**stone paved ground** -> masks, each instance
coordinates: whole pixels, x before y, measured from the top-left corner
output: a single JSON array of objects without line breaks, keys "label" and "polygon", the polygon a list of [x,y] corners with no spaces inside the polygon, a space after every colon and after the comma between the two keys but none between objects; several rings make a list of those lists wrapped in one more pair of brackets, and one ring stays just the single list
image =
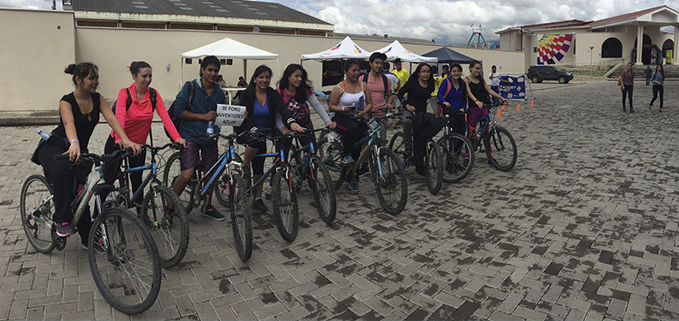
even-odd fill
[{"label": "stone paved ground", "polygon": [[[411,177],[408,207],[396,218],[383,213],[367,180],[361,183],[362,196],[350,196],[345,185],[339,194],[339,215],[330,227],[322,223],[314,212],[310,192],[301,193],[302,228],[295,242],[288,244],[279,237],[269,215],[255,216],[253,256],[247,264],[241,263],[233,249],[230,222],[214,223],[194,213],[190,215],[191,238],[188,253],[179,267],[165,270],[161,293],[154,307],[132,319],[273,320],[318,319],[459,319],[528,320],[679,319],[679,262],[677,255],[679,184],[677,180],[679,139],[676,129],[679,106],[674,99],[676,83],[667,83],[665,114],[643,108],[650,96],[650,87],[637,84],[637,114],[622,114],[615,82],[562,84],[535,85],[536,107],[523,106],[520,114],[512,107],[499,122],[512,131],[519,145],[519,162],[512,172],[504,173],[491,168],[481,155],[471,175],[460,184],[444,186],[439,196],[430,196],[421,178]],[[17,208],[22,180],[40,170],[28,160],[37,140],[34,127],[0,128],[4,143],[0,148],[0,238],[0,319],[131,319],[109,308],[93,284],[84,251],[77,248],[75,236],[64,251],[38,255],[25,241]],[[93,146],[103,146],[106,125],[100,125]]]}]

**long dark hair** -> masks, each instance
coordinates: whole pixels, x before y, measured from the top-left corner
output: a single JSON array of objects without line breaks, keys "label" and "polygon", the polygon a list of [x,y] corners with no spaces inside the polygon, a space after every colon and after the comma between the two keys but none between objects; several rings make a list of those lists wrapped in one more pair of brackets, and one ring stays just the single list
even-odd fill
[{"label": "long dark hair", "polygon": [[273,75],[272,69],[265,65],[259,65],[255,70],[252,76],[248,86],[246,89],[247,91],[251,91],[254,93],[256,85],[255,80],[258,76],[265,72],[268,72],[272,77]]},{"label": "long dark hair", "polygon": [[[410,86],[409,83],[418,81],[419,74],[424,66],[429,67],[431,72],[431,66],[425,63],[420,63],[416,68],[414,72],[410,75],[406,83],[406,85]],[[432,73],[431,75],[427,82],[427,86],[433,88],[434,88],[435,84],[434,78]]]},{"label": "long dark hair", "polygon": [[305,103],[308,98],[308,94],[313,91],[312,84],[308,77],[307,71],[301,65],[297,64],[291,64],[286,67],[281,78],[278,83],[278,88],[285,91],[289,86],[289,77],[299,69],[302,73],[302,81],[299,87],[296,91],[295,96],[296,101],[301,104]]},{"label": "long dark hair", "polygon": [[658,64],[655,69],[656,74],[658,71],[658,67],[660,67],[661,71],[660,69],[660,73],[662,76],[664,81],[665,77],[664,70],[664,67],[661,66],[663,65]]},{"label": "long dark hair", "polygon": [[[477,65],[482,65],[480,61],[476,60],[473,60],[469,65],[470,73],[471,75],[471,70]],[[478,81],[482,84],[485,84],[485,79],[484,81],[483,72],[482,74],[481,72],[480,77],[476,77]]]}]

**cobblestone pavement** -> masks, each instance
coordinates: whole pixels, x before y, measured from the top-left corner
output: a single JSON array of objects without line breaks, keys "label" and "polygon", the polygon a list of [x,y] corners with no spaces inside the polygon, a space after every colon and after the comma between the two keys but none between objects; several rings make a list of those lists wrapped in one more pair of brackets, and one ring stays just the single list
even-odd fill
[{"label": "cobblestone pavement", "polygon": [[[338,195],[338,218],[328,227],[316,215],[311,194],[304,188],[299,198],[302,223],[297,239],[290,244],[280,238],[268,213],[254,218],[254,252],[248,264],[241,263],[234,249],[230,222],[213,223],[194,212],[190,214],[191,235],[188,253],[179,267],[164,270],[162,290],[152,309],[132,319],[273,320],[318,319],[457,319],[528,320],[679,319],[679,262],[677,255],[679,184],[677,180],[679,139],[676,129],[679,113],[672,82],[667,84],[665,112],[661,114],[644,106],[650,99],[651,89],[638,82],[635,90],[636,114],[622,113],[616,82],[533,85],[537,99],[534,109],[523,103],[521,114],[512,105],[498,122],[510,130],[518,142],[519,160],[512,172],[499,172],[486,163],[485,155],[480,155],[471,174],[461,184],[445,185],[438,196],[429,195],[423,180],[410,171],[408,206],[396,217],[383,213],[368,179],[361,181],[361,196],[351,196],[345,184]],[[131,319],[110,308],[95,287],[83,251],[77,247],[77,236],[69,240],[66,250],[48,255],[37,254],[27,243],[18,212],[20,188],[24,178],[41,170],[28,160],[38,138],[35,127],[0,128],[5,143],[0,147],[0,238],[0,319]],[[103,149],[106,124],[98,126],[91,150]],[[163,131],[156,125],[159,140]]]}]

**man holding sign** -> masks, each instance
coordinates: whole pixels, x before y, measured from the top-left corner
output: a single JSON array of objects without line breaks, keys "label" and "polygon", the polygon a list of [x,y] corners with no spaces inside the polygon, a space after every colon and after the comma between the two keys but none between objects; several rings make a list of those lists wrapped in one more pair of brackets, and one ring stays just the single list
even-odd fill
[{"label": "man holding sign", "polygon": [[[180,158],[181,174],[174,183],[173,189],[177,195],[181,195],[186,186],[193,177],[195,167],[200,166],[205,173],[215,164],[218,158],[218,151],[217,142],[203,138],[193,138],[190,134],[204,134],[209,130],[208,126],[212,126],[215,133],[219,133],[220,128],[211,124],[217,117],[217,105],[226,103],[226,97],[224,92],[216,83],[220,68],[220,60],[214,56],[208,56],[203,59],[201,65],[201,77],[186,83],[176,96],[174,115],[182,120],[180,135],[186,140],[186,148],[180,149]],[[212,199],[212,190],[210,190],[203,207],[202,212],[204,216],[220,221],[225,220],[225,216],[218,212],[211,203]]]}]

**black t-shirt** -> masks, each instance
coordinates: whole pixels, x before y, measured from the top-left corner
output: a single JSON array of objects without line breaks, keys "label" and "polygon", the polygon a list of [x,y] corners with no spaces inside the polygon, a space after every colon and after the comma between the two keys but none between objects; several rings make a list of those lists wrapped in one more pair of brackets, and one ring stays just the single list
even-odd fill
[{"label": "black t-shirt", "polygon": [[[486,104],[491,104],[490,96],[485,87],[485,84],[482,80],[477,83],[472,82],[471,79],[467,78],[469,81],[469,89],[476,99]],[[478,107],[476,103],[468,96],[468,106],[474,107]]]},{"label": "black t-shirt", "polygon": [[[93,110],[88,114],[82,114],[74,95],[73,92],[62,97],[61,101],[67,101],[71,106],[76,130],[81,150],[83,153],[87,152],[89,140],[100,118],[100,93],[90,93],[93,104]],[[53,134],[63,138],[67,138],[63,121],[60,116],[59,125],[54,129]]]},{"label": "black t-shirt", "polygon": [[417,113],[426,112],[427,104],[427,100],[431,98],[431,94],[434,90],[434,85],[429,85],[426,87],[422,87],[417,79],[412,80],[414,81],[408,81],[401,90],[400,89],[398,95],[399,99],[403,99],[404,95],[407,94],[407,100],[403,105],[409,104],[415,107]]}]

